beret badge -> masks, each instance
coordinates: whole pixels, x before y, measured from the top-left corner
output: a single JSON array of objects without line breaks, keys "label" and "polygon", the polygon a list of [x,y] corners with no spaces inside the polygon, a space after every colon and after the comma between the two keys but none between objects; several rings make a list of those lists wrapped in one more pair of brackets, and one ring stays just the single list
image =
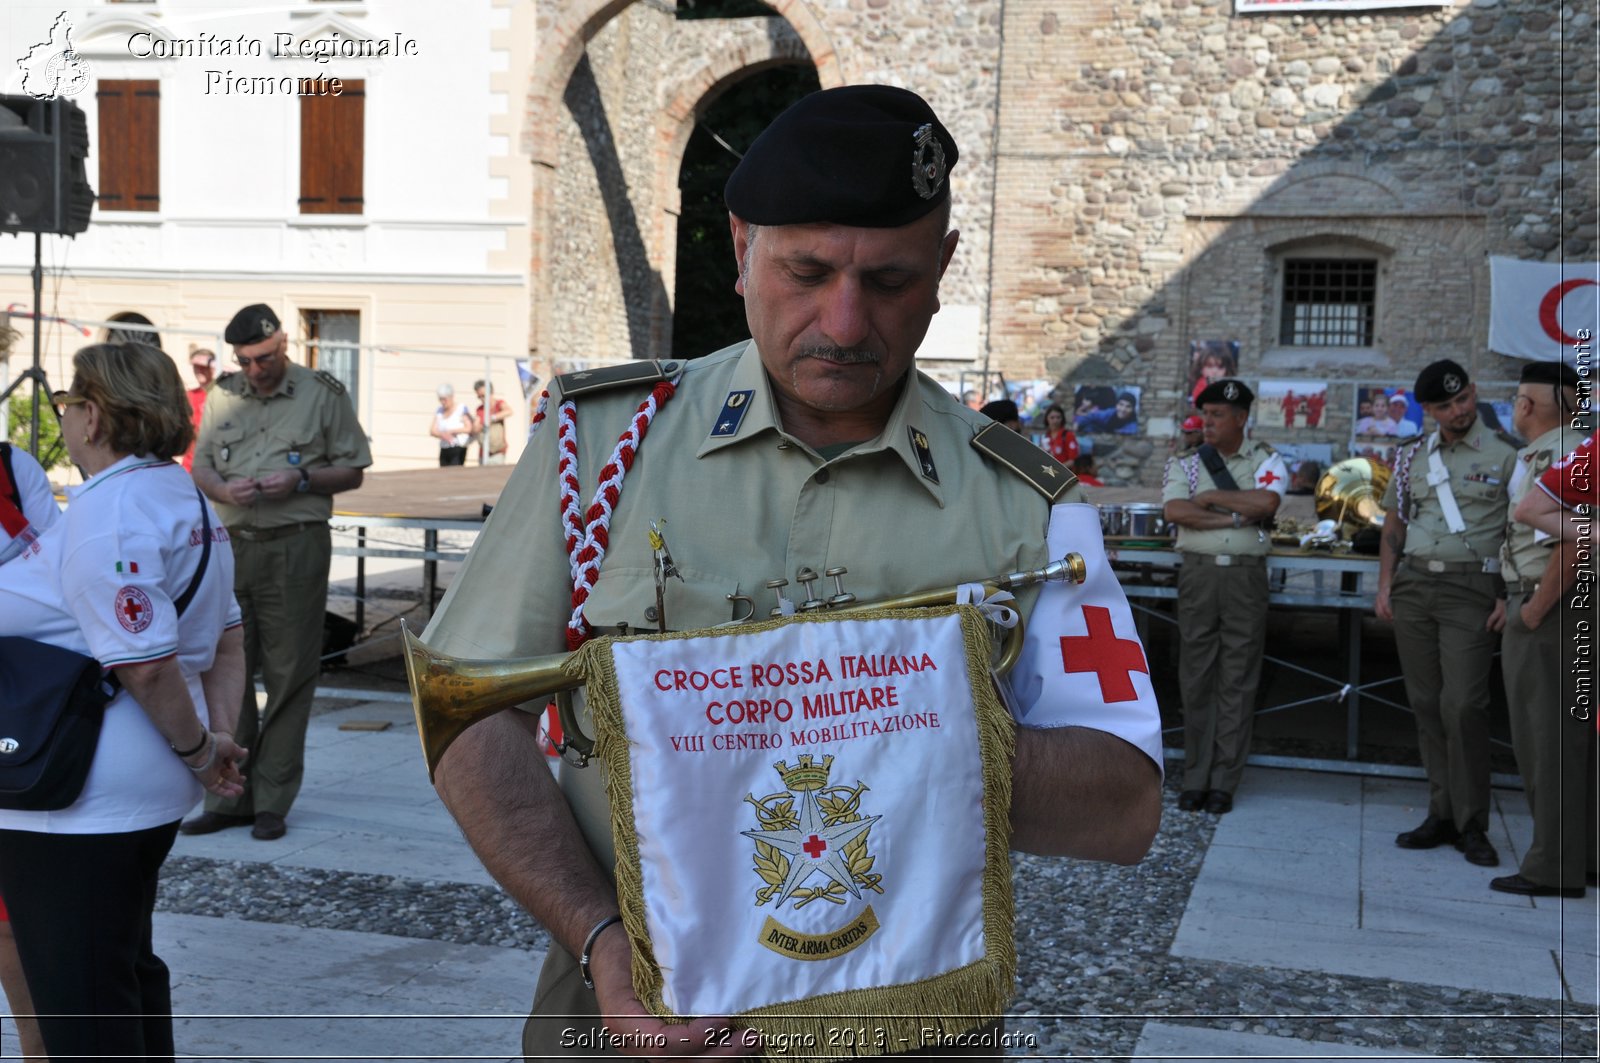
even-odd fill
[{"label": "beret badge", "polygon": [[913,188],[923,200],[931,199],[939,193],[947,172],[946,161],[943,146],[934,134],[932,123],[924,123],[913,132],[914,152],[912,171]]},{"label": "beret badge", "polygon": [[1447,394],[1454,395],[1462,389],[1463,385],[1463,381],[1455,373],[1448,373],[1443,377],[1442,386]]},{"label": "beret badge", "polygon": [[1223,391],[1224,397],[1230,402],[1238,400],[1240,394],[1238,385],[1230,381],[1224,386]]},{"label": "beret badge", "polygon": [[259,329],[264,339],[271,336],[277,331],[277,323],[264,318],[260,323]]}]

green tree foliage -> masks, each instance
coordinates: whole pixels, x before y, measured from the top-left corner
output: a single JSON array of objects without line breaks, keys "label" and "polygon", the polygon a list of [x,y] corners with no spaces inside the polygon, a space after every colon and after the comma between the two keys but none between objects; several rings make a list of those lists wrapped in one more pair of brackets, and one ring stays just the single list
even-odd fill
[{"label": "green tree foliage", "polygon": [[690,358],[707,354],[748,337],[742,298],[734,291],[736,271],[722,188],[739,159],[717,140],[717,136],[741,154],[779,113],[803,96],[821,88],[814,69],[809,66],[781,66],[753,75],[724,93],[701,114],[687,146],[680,174],[682,212],[678,227],[673,356]]},{"label": "green tree foliage", "polygon": [[[48,469],[67,464],[69,458],[60,435],[60,426],[48,396],[41,396],[40,412],[39,451],[38,456],[41,465]],[[25,450],[29,448],[32,413],[32,384],[25,384],[10,396],[8,407],[8,438],[13,445]]]}]

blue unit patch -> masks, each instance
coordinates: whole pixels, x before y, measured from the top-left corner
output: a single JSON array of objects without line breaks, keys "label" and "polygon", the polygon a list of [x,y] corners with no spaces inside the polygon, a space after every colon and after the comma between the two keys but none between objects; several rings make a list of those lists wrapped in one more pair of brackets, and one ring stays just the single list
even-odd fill
[{"label": "blue unit patch", "polygon": [[710,433],[712,438],[722,438],[736,436],[749,408],[754,395],[754,390],[736,390],[729,393]]}]

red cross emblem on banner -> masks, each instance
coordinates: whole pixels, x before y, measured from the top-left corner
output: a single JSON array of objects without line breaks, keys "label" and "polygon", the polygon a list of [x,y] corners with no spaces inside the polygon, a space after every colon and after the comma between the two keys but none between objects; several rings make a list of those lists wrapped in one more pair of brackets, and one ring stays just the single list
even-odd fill
[{"label": "red cross emblem on banner", "polygon": [[813,859],[819,859],[824,851],[828,848],[827,843],[813,833],[809,838],[802,846],[805,852]]},{"label": "red cross emblem on banner", "polygon": [[1266,469],[1257,479],[1257,483],[1264,487],[1268,487],[1281,478],[1271,469]]},{"label": "red cross emblem on banner", "polygon": [[1110,611],[1107,607],[1084,605],[1083,610],[1088,634],[1083,636],[1062,636],[1060,640],[1064,671],[1068,673],[1096,672],[1103,699],[1106,703],[1135,701],[1138,697],[1131,678],[1132,672],[1150,673],[1139,641],[1117,637],[1113,629]]},{"label": "red cross emblem on banner", "polygon": [[153,618],[152,605],[147,595],[139,588],[129,586],[119,590],[115,598],[114,611],[118,621],[125,629],[132,633],[139,633],[149,627]]}]

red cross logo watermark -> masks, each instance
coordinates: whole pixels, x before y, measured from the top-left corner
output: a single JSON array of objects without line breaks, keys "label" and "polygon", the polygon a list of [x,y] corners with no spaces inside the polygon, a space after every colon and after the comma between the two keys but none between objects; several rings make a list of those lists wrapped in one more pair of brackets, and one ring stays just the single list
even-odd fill
[{"label": "red cross logo watermark", "polygon": [[1096,672],[1103,700],[1108,703],[1139,700],[1131,678],[1132,672],[1150,673],[1141,645],[1135,640],[1118,638],[1113,629],[1110,611],[1107,607],[1084,605],[1083,610],[1088,634],[1084,636],[1062,636],[1060,640],[1064,671],[1068,673]]},{"label": "red cross logo watermark", "polygon": [[1268,487],[1281,478],[1273,470],[1269,469],[1257,477],[1257,484],[1263,487]]},{"label": "red cross logo watermark", "polygon": [[115,596],[114,611],[118,621],[127,631],[138,634],[149,627],[153,620],[153,610],[151,601],[143,591],[136,587],[128,586],[119,590]]},{"label": "red cross logo watermark", "polygon": [[802,846],[803,850],[813,859],[820,859],[822,854],[828,847],[826,842],[813,833]]}]

